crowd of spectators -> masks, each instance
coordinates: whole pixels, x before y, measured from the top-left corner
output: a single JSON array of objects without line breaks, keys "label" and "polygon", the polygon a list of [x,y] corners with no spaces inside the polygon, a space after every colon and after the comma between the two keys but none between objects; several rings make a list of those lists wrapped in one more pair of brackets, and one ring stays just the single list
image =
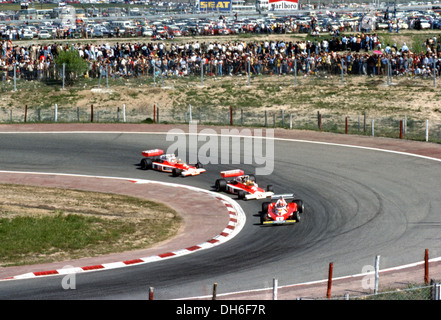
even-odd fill
[{"label": "crowd of spectators", "polygon": [[88,77],[104,76],[106,71],[110,77],[134,77],[157,74],[166,77],[175,76],[200,75],[202,64],[204,73],[209,76],[231,76],[247,74],[248,71],[255,75],[266,74],[293,74],[297,67],[297,75],[330,74],[340,74],[343,61],[343,72],[347,74],[375,76],[386,74],[388,61],[393,75],[407,74],[412,75],[427,75],[440,74],[439,49],[436,39],[426,39],[422,52],[411,52],[405,43],[399,46],[395,44],[383,44],[376,34],[355,33],[351,36],[345,35],[332,37],[318,41],[312,40],[283,41],[259,40],[247,41],[241,40],[227,41],[213,40],[205,42],[195,40],[183,43],[154,41],[143,43],[138,42],[90,44],[72,42],[47,44],[15,45],[10,41],[2,40],[1,47],[0,68],[2,81],[13,75],[13,65],[17,66],[16,75],[27,80],[37,80],[55,76],[54,61],[60,50],[75,50],[88,63],[89,69],[87,73]]}]

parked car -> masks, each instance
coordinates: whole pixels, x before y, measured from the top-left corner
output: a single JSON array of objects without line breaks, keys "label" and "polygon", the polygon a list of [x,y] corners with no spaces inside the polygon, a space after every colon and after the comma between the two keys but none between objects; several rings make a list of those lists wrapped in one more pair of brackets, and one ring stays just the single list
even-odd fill
[{"label": "parked car", "polygon": [[48,30],[43,30],[45,29],[41,30],[40,29],[38,36],[39,39],[51,39],[52,37],[52,35],[50,34]]},{"label": "parked car", "polygon": [[22,39],[25,40],[30,40],[34,38],[33,32],[32,31],[28,29],[24,29],[22,35]]},{"label": "parked car", "polygon": [[108,27],[102,26],[101,29],[100,29],[103,34],[104,37],[113,37],[115,34],[114,30],[112,30],[112,29]]},{"label": "parked car", "polygon": [[38,31],[36,27],[34,26],[27,26],[24,28],[29,30],[33,33],[33,37],[36,38],[38,37]]},{"label": "parked car", "polygon": [[181,36],[182,36],[181,32],[179,28],[180,27],[172,26],[168,26],[168,33],[172,36],[176,36],[174,37]]},{"label": "parked car", "polygon": [[421,29],[430,29],[431,27],[431,26],[430,22],[426,19],[420,19],[420,23]]},{"label": "parked car", "polygon": [[141,36],[146,37],[152,36],[153,34],[153,30],[151,28],[147,27],[142,27],[141,30]]},{"label": "parked car", "polygon": [[389,28],[389,26],[387,22],[380,21],[376,23],[376,28],[377,30],[381,30],[383,29],[385,30]]},{"label": "parked car", "polygon": [[103,31],[102,33],[101,29],[96,28],[94,29],[93,29],[90,36],[93,38],[103,38],[104,36]]}]

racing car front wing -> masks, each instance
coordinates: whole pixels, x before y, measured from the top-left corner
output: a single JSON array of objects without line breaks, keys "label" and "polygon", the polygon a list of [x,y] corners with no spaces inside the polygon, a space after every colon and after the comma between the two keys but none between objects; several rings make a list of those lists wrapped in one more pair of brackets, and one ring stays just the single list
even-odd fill
[{"label": "racing car front wing", "polygon": [[274,196],[274,192],[270,191],[266,191],[268,192],[249,193],[245,195],[245,199],[247,200],[258,199],[264,199],[272,196],[273,194]]},{"label": "racing car front wing", "polygon": [[183,170],[181,173],[181,175],[185,177],[186,176],[191,176],[198,175],[204,172],[206,172],[206,169],[200,168],[195,169]]},{"label": "racing car front wing", "polygon": [[264,221],[261,223],[265,225],[270,224],[286,224],[295,223],[298,221],[296,220],[282,220],[280,221],[270,220],[268,221]]}]

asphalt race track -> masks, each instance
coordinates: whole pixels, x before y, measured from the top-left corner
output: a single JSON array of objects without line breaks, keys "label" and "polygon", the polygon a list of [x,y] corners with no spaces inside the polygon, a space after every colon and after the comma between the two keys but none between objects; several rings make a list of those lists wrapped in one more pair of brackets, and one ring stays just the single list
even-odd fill
[{"label": "asphalt race track", "polygon": [[[279,286],[325,279],[330,261],[334,263],[334,277],[359,274],[365,265],[373,265],[376,254],[381,256],[381,268],[388,268],[421,261],[424,248],[430,248],[432,257],[441,256],[441,226],[440,161],[402,154],[328,144],[274,140],[275,165],[272,175],[256,177],[260,186],[272,184],[276,193],[293,193],[305,203],[306,211],[300,224],[285,226],[260,226],[258,215],[262,200],[240,202],[247,216],[246,225],[236,237],[217,247],[177,258],[118,269],[76,274],[76,290],[64,290],[61,286],[61,275],[23,280],[0,281],[0,299],[147,299],[147,287],[155,287],[155,299],[176,299],[211,295],[212,284],[217,282],[217,294],[272,287],[273,278],[278,278]],[[0,134],[0,170],[80,174],[145,179],[180,183],[211,190],[220,170],[239,168],[234,164],[210,164],[205,166],[209,172],[199,176],[186,178],[174,178],[167,174],[154,171],[141,171],[137,166],[141,158],[141,149],[166,148],[172,143],[160,134],[109,132],[95,133],[14,133]],[[256,165],[249,164],[239,166],[248,173],[253,173]]]}]

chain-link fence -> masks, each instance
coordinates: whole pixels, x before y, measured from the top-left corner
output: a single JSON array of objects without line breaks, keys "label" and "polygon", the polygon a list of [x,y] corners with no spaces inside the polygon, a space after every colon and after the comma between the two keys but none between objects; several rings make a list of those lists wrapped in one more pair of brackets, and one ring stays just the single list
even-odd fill
[{"label": "chain-link fence", "polygon": [[223,125],[277,128],[320,131],[347,134],[362,135],[424,141],[441,142],[441,123],[427,120],[420,120],[404,117],[372,117],[365,114],[355,114],[341,115],[321,113],[291,112],[283,110],[257,110],[253,107],[243,108],[210,106],[204,107],[192,107],[182,108],[164,107],[154,104],[141,111],[123,104],[112,107],[106,107],[91,104],[88,108],[57,105],[51,105],[40,107],[24,106],[20,109],[9,109],[4,107],[0,109],[0,123],[49,122],[102,122],[109,123],[114,122],[143,123],[170,123],[183,124],[191,122],[202,125]]},{"label": "chain-link fence", "polygon": [[[267,127],[322,131],[349,134],[377,136],[436,142],[441,142],[441,122],[414,118],[410,115],[406,117],[390,116],[385,117],[372,115],[362,112],[358,114],[351,111],[346,113],[325,110],[317,112],[293,110],[275,106],[270,108],[263,106],[259,107],[248,105],[226,107],[211,105],[194,106],[182,104],[178,106],[156,105],[145,106],[142,110],[136,109],[122,101],[116,102],[114,106],[103,106],[93,103],[86,107],[78,107],[61,101],[57,104],[45,105],[43,101],[37,106],[8,107],[3,105],[0,109],[0,122],[5,123],[36,122],[103,122],[190,123],[190,121],[205,125],[225,125]],[[80,78],[96,90],[108,89],[117,84],[119,80],[129,82],[134,86],[141,84],[150,88],[160,88],[173,87],[174,80],[185,81],[194,87],[198,85],[203,87],[205,83],[215,78],[217,69],[210,65],[192,71],[195,75],[184,77],[177,77],[169,74],[157,66],[147,63],[129,67],[125,72],[112,65],[90,65],[87,74]],[[33,79],[49,83],[55,91],[69,86],[65,79],[74,79],[78,76],[74,72],[59,65],[51,65],[44,69],[23,70],[17,67],[2,74],[3,79],[1,92],[28,90]],[[298,80],[295,73],[280,80],[286,86],[289,82],[293,87],[313,84],[334,85],[345,85],[345,81],[355,77],[342,74],[342,78],[325,78],[320,74],[312,74],[300,77],[300,71]],[[240,83],[250,86],[251,79],[272,79],[276,76],[257,76],[245,69]],[[410,80],[392,76],[380,77],[386,87],[389,83],[405,81],[404,87],[409,86]],[[417,87],[429,91],[436,85],[429,77],[425,81],[418,77]],[[130,74],[129,78],[123,75],[128,69]],[[236,81],[234,75],[231,81]]]},{"label": "chain-link fence", "polygon": [[406,288],[385,290],[385,291],[374,294],[358,295],[351,295],[348,293],[341,297],[336,297],[332,299],[337,300],[401,300],[441,300],[440,293],[441,283],[433,281],[430,285],[410,285]]},{"label": "chain-link fence", "polygon": [[71,74],[80,69],[80,65],[73,63],[58,65],[49,58],[31,61],[22,61],[14,63],[4,62],[0,69],[0,81],[4,82],[9,80],[62,81],[67,78],[72,78],[85,76],[89,78],[128,78],[149,77],[156,78],[158,82],[164,78],[192,76],[200,77],[202,83],[207,77],[240,76],[277,75],[289,75],[295,78],[304,76],[327,77],[333,76],[340,78],[342,85],[346,77],[357,76],[369,76],[375,78],[385,77],[387,85],[392,85],[394,81],[404,76],[430,80],[435,87],[440,75],[441,71],[441,59],[433,59],[433,63],[422,68],[428,72],[421,72],[417,70],[402,70],[392,69],[390,61],[394,59],[388,59],[386,64],[378,69],[369,69],[365,66],[366,62],[358,62],[356,69],[348,68],[344,61],[339,58],[334,59],[328,63],[311,62],[307,57],[288,57],[281,61],[252,60],[246,55],[242,58],[229,62],[218,59],[209,60],[200,58],[196,60],[189,57],[184,59],[177,57],[168,59],[155,56],[143,57],[130,57],[126,55],[121,58],[113,60],[97,59],[83,61],[87,70],[74,76]]}]

